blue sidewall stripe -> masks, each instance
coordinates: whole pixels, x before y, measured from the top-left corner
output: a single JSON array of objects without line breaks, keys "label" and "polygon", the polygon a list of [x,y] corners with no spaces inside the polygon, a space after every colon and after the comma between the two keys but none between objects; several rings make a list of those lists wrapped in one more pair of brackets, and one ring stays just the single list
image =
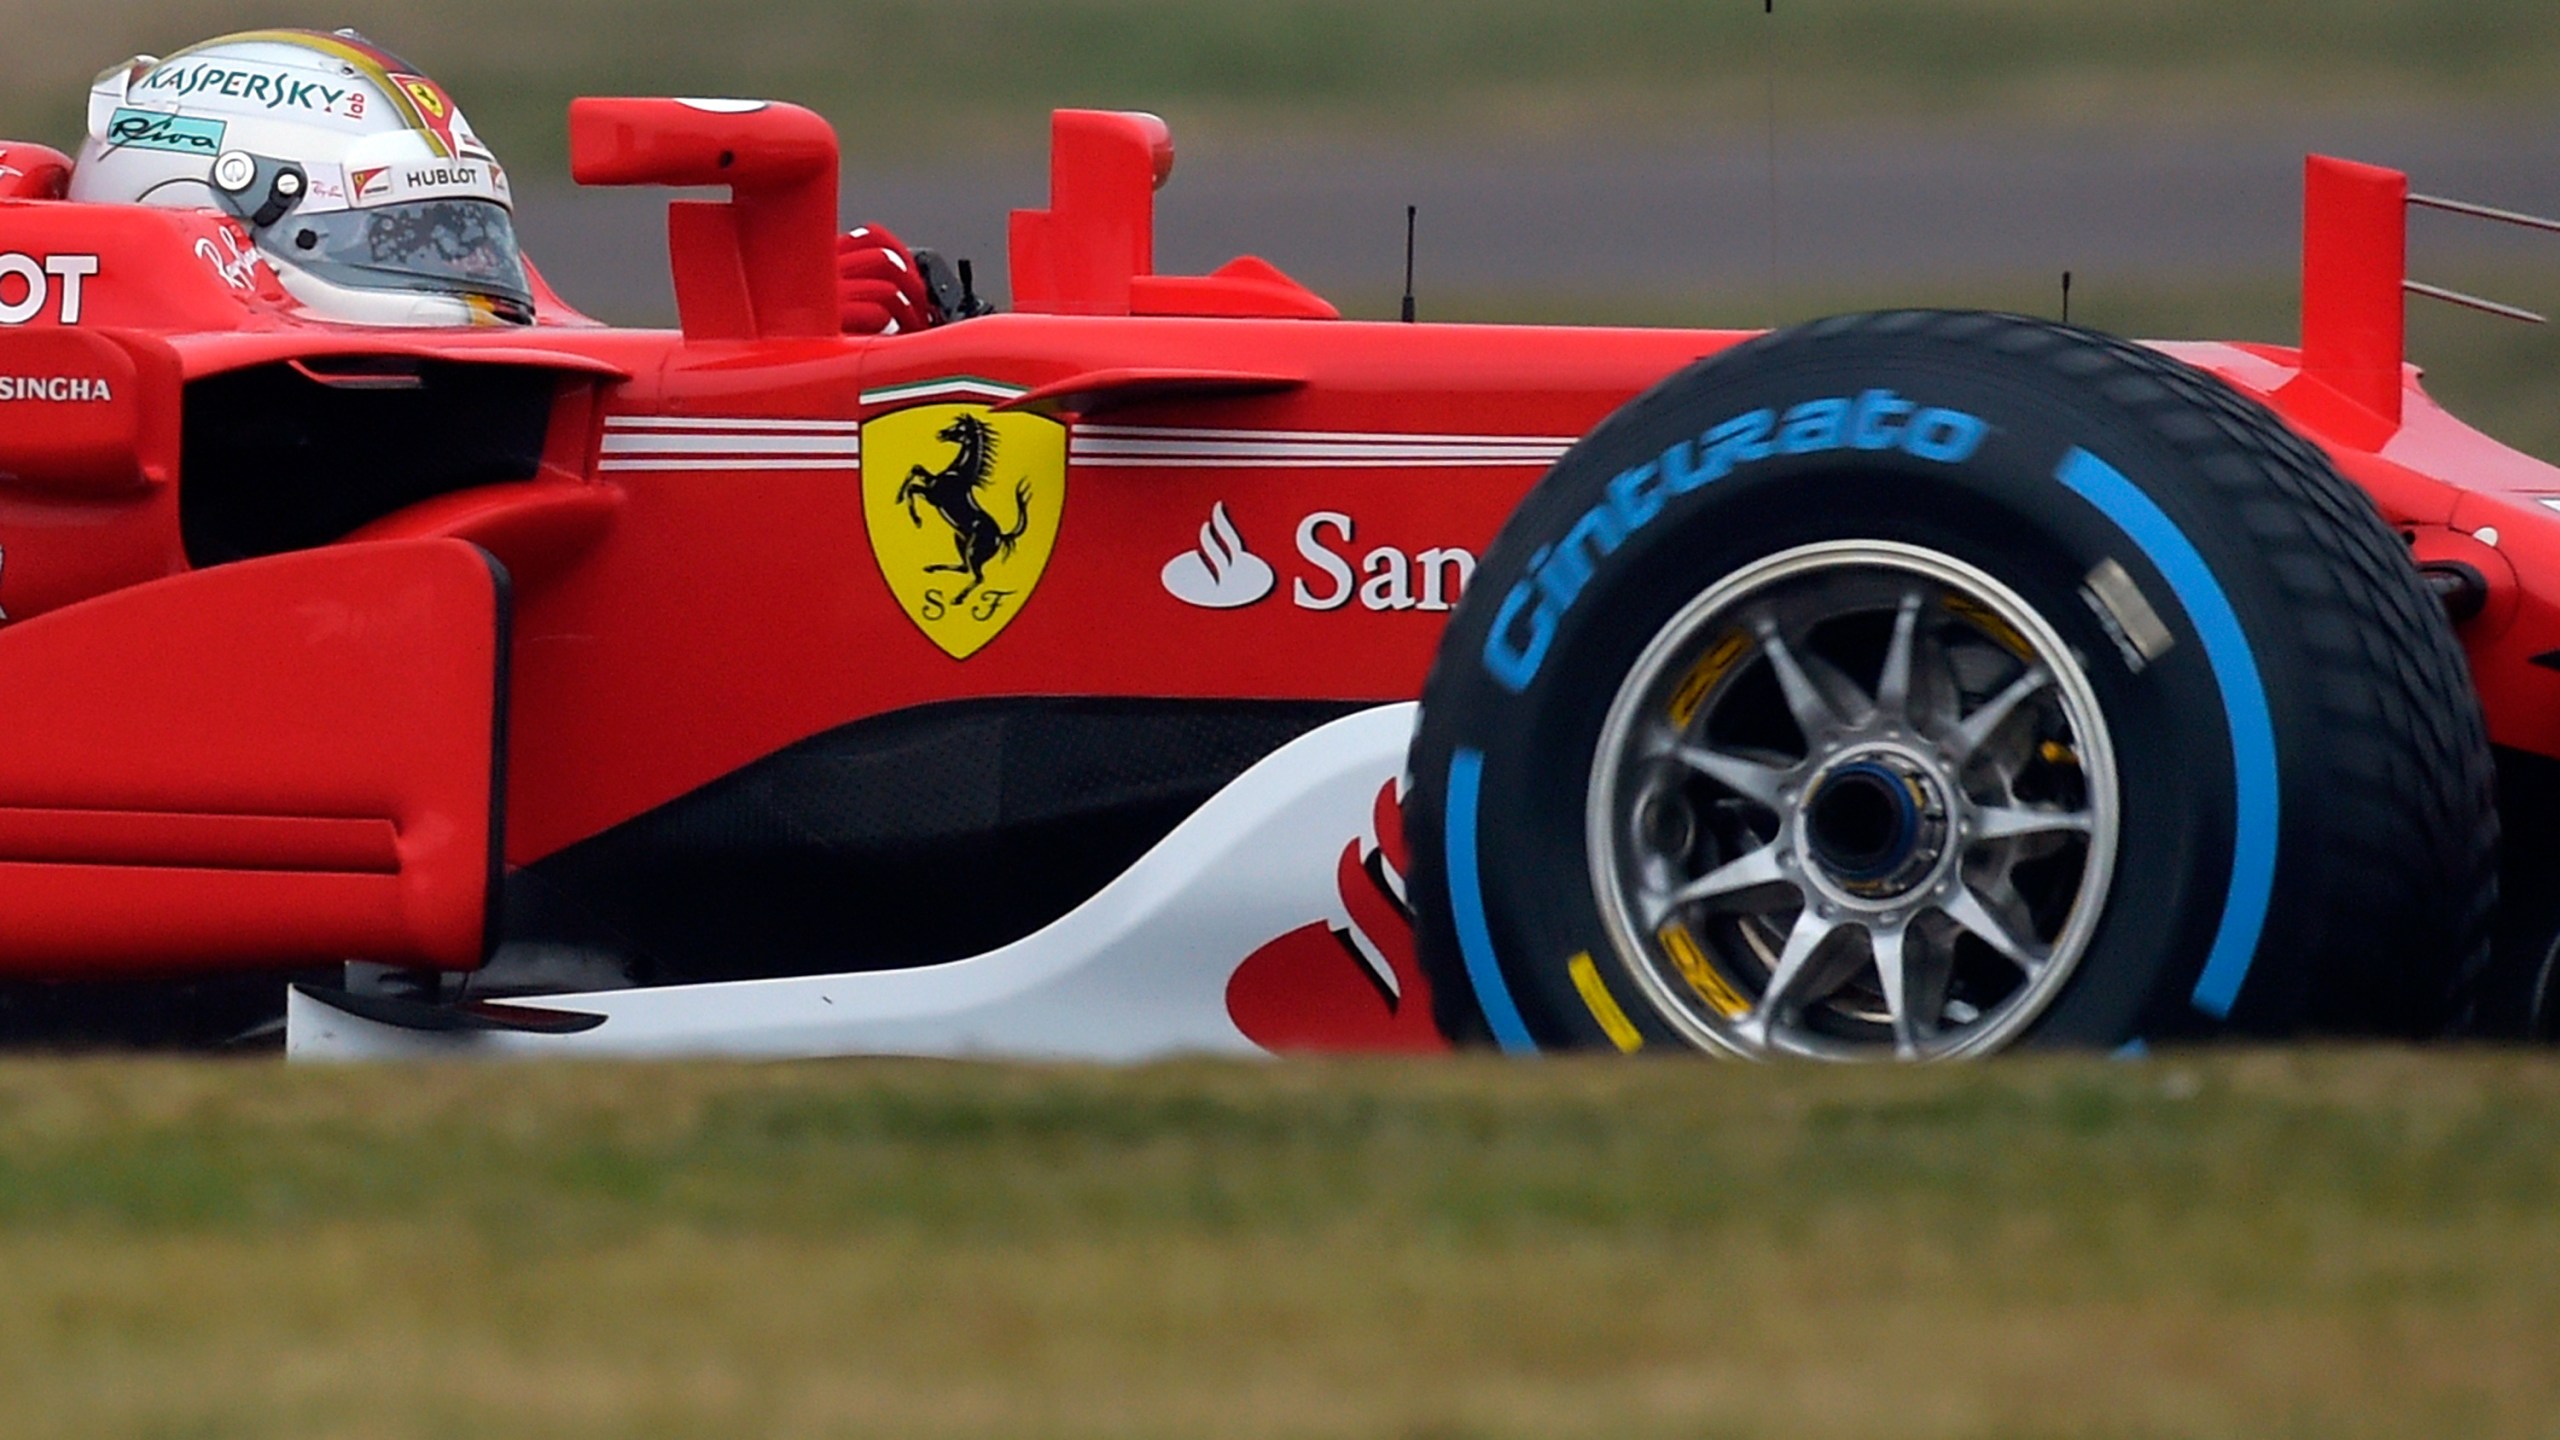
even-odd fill
[{"label": "blue sidewall stripe", "polygon": [[1498,965],[1486,917],[1479,874],[1477,836],[1483,754],[1479,749],[1459,748],[1453,756],[1447,790],[1445,849],[1452,913],[1462,959],[1479,1006],[1498,1045],[1509,1054],[1535,1054],[1538,1050]]},{"label": "blue sidewall stripe", "polygon": [[2165,579],[2201,637],[2222,698],[2233,752],[2236,816],[2232,869],[2221,922],[2191,999],[2197,1009],[2218,1019],[2229,1016],[2247,980],[2271,903],[2279,830],[2279,796],[2275,734],[2263,683],[2251,649],[2227,596],[2194,545],[2156,503],[2117,469],[2076,447],[2063,461],[2056,478],[2101,511],[2135,542]]}]

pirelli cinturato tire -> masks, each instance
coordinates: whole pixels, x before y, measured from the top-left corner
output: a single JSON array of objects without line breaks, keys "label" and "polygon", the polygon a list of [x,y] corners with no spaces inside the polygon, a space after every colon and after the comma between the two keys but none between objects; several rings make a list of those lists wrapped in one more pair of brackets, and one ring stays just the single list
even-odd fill
[{"label": "pirelli cinturato tire", "polygon": [[1446,1029],[1512,1050],[1692,1048],[1725,1054],[1929,1059],[2041,1044],[2088,1047],[2315,1024],[2422,1034],[2443,1025],[2458,978],[2480,956],[2495,895],[2495,824],[2485,730],[2448,622],[2364,497],[2261,406],[2161,354],[2081,330],[1993,315],[1907,312],[1830,320],[1757,339],[1669,379],[1595,429],[1523,502],[1468,589],[1426,686],[1407,811],[1420,935]]}]

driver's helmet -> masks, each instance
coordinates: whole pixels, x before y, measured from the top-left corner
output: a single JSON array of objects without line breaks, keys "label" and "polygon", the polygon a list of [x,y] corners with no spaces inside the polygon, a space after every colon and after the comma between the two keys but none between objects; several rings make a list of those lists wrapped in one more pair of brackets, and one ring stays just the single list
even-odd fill
[{"label": "driver's helmet", "polygon": [[226,36],[161,59],[140,56],[101,75],[90,93],[88,132],[70,186],[71,199],[221,210],[244,225],[288,292],[322,319],[388,325],[531,323],[535,308],[515,236],[508,178],[441,87],[352,31],[266,30]]}]

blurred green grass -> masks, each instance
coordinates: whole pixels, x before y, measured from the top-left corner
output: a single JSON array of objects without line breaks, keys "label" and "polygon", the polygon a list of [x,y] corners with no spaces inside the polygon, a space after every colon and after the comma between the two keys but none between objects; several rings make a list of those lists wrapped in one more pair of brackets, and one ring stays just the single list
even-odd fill
[{"label": "blurred green grass", "polygon": [[2560,1405],[2560,1063],[2549,1056],[2372,1051],[2018,1062],[1925,1072],[1579,1062],[1178,1065],[1114,1071],[921,1063],[288,1069],[268,1063],[10,1061],[0,1065],[0,1401],[10,1436],[1140,1436],[2547,1437]]},{"label": "blurred green grass", "polygon": [[0,131],[70,139],[88,77],[132,52],[163,53],[224,31],[274,24],[353,25],[434,73],[459,96],[482,132],[519,167],[558,163],[564,102],[577,93],[743,93],[801,100],[831,115],[857,153],[893,155],[1037,144],[1039,117],[1058,104],[1164,109],[1186,134],[1295,127],[1465,133],[1759,122],[1773,57],[1791,122],[1817,122],[1826,115],[1976,115],[2022,124],[2043,117],[2174,117],[2230,110],[2549,103],[2560,77],[2560,31],[2547,0],[2022,0],[1783,0],[1773,18],[1754,0],[1256,0],[743,0],[719,7],[688,0],[149,0],[0,0]]}]

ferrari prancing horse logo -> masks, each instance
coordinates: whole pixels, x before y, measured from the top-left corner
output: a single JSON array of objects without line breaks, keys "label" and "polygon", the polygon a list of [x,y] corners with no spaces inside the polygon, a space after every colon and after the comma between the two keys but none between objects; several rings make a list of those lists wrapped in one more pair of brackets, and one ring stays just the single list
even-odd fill
[{"label": "ferrari prancing horse logo", "polygon": [[1065,428],[1053,419],[970,404],[930,404],[911,407],[864,422],[861,435],[863,504],[866,526],[884,578],[903,608],[927,638],[958,660],[972,656],[1011,623],[1036,586],[1055,546],[1065,488]]}]

